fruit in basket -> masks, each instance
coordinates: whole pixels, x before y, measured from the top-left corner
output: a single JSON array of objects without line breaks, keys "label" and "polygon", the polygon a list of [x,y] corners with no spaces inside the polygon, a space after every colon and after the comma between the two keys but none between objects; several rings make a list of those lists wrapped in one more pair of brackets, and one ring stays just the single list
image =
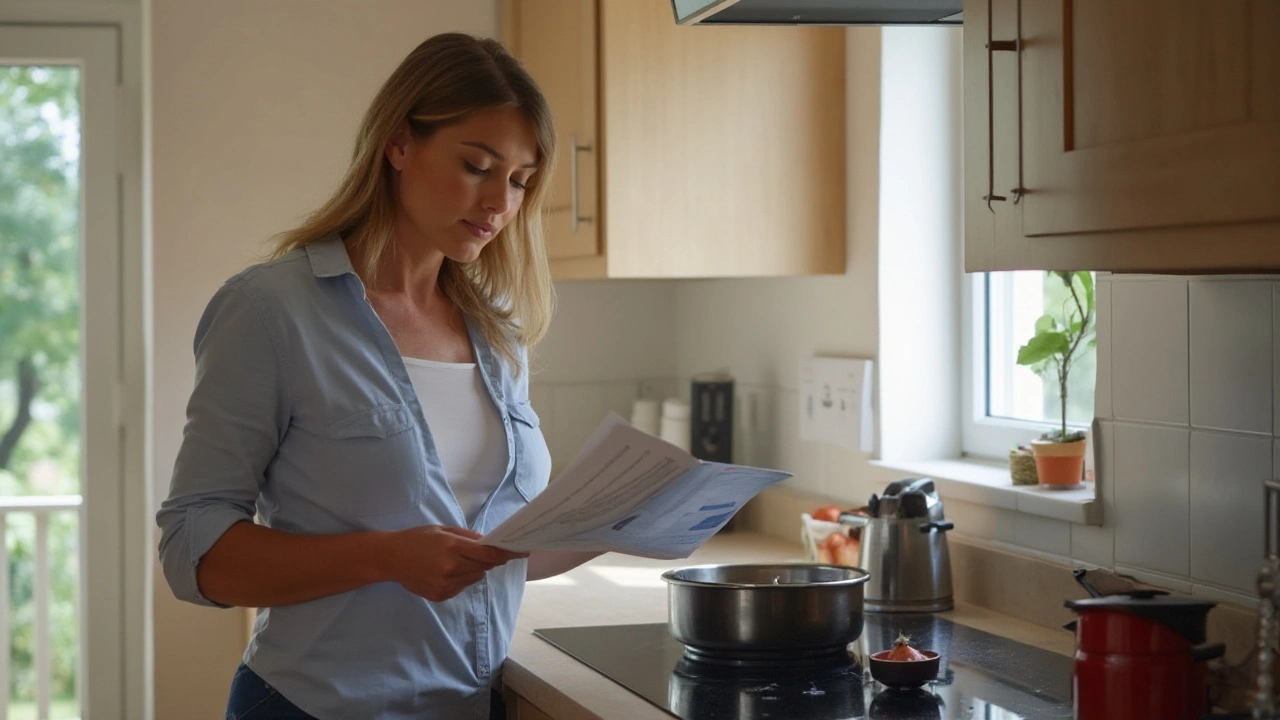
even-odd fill
[{"label": "fruit in basket", "polygon": [[857,566],[859,558],[859,540],[848,536],[843,532],[838,531],[830,534],[821,542],[817,546],[817,561],[822,563],[851,566]]},{"label": "fruit in basket", "polygon": [[830,564],[834,564],[839,547],[843,544],[845,536],[839,532],[833,532],[821,541],[816,544],[816,561],[820,563]]},{"label": "fruit in basket", "polygon": [[814,519],[827,522],[837,522],[841,511],[840,507],[836,505],[825,505],[814,510],[811,515]]}]

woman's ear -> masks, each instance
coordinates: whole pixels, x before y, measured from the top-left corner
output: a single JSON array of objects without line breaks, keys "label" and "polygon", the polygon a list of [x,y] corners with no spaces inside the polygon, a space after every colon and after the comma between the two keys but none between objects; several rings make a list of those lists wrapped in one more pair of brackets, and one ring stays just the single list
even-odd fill
[{"label": "woman's ear", "polygon": [[412,136],[407,125],[401,125],[387,142],[384,151],[384,155],[395,170],[401,171],[406,161],[412,140]]}]

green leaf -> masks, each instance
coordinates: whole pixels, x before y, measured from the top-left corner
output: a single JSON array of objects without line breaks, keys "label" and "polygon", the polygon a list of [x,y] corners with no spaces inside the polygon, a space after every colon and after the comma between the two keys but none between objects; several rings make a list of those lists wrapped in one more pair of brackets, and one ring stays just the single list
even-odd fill
[{"label": "green leaf", "polygon": [[1085,292],[1086,301],[1085,310],[1088,312],[1095,309],[1095,291],[1093,278],[1091,271],[1077,271],[1075,274],[1080,280]]},{"label": "green leaf", "polygon": [[1044,361],[1054,356],[1066,353],[1069,348],[1069,342],[1066,334],[1061,332],[1041,332],[1029,340],[1027,344],[1019,348],[1017,359],[1018,365],[1034,365]]},{"label": "green leaf", "polygon": [[1035,329],[1037,334],[1057,331],[1057,319],[1051,315],[1046,314],[1038,318],[1035,324]]}]

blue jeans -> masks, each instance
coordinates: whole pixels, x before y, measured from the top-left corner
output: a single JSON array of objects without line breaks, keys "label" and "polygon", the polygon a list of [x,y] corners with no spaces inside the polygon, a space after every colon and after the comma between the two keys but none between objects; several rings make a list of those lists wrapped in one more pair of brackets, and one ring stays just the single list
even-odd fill
[{"label": "blue jeans", "polygon": [[278,691],[245,665],[241,664],[234,675],[225,717],[225,720],[315,720],[317,719],[296,707]]},{"label": "blue jeans", "polygon": [[[245,665],[241,663],[233,678],[225,720],[318,720],[296,707],[274,688]],[[495,691],[491,693],[490,720],[505,720],[506,712],[502,696],[499,692]]]}]

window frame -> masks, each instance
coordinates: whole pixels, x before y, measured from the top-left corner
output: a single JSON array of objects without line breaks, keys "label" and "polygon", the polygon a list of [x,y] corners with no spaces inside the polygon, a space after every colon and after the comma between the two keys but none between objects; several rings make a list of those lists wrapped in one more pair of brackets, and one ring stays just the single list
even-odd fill
[{"label": "window frame", "polygon": [[[103,450],[82,449],[82,463],[102,453],[112,455],[92,472],[115,474],[119,482],[82,486],[80,624],[83,635],[77,688],[83,714],[99,719],[152,718],[154,693],[151,603],[155,498],[149,450],[148,289],[151,283],[144,239],[147,232],[143,118],[143,42],[145,25],[141,7],[134,3],[71,0],[63,3],[0,3],[0,26],[33,36],[48,32],[84,35],[84,29],[110,33],[115,39],[113,49],[89,59],[79,47],[41,45],[35,52],[16,52],[17,42],[5,58],[91,65],[98,71],[109,68],[107,85],[96,85],[92,100],[88,83],[81,85],[81,192],[82,372],[85,376],[81,442]],[[92,609],[83,599],[88,592],[97,598]],[[87,375],[95,373],[91,392]],[[104,295],[103,283],[114,288]],[[100,119],[88,121],[90,111]]]},{"label": "window frame", "polygon": [[[1057,427],[1056,423],[989,417],[986,411],[989,369],[987,353],[988,345],[988,272],[968,273],[961,284],[960,322],[962,347],[961,402],[961,449],[964,456],[997,460],[1006,459],[1011,450],[1045,432]],[[1089,429],[1084,425],[1070,423],[1068,428]]]}]

